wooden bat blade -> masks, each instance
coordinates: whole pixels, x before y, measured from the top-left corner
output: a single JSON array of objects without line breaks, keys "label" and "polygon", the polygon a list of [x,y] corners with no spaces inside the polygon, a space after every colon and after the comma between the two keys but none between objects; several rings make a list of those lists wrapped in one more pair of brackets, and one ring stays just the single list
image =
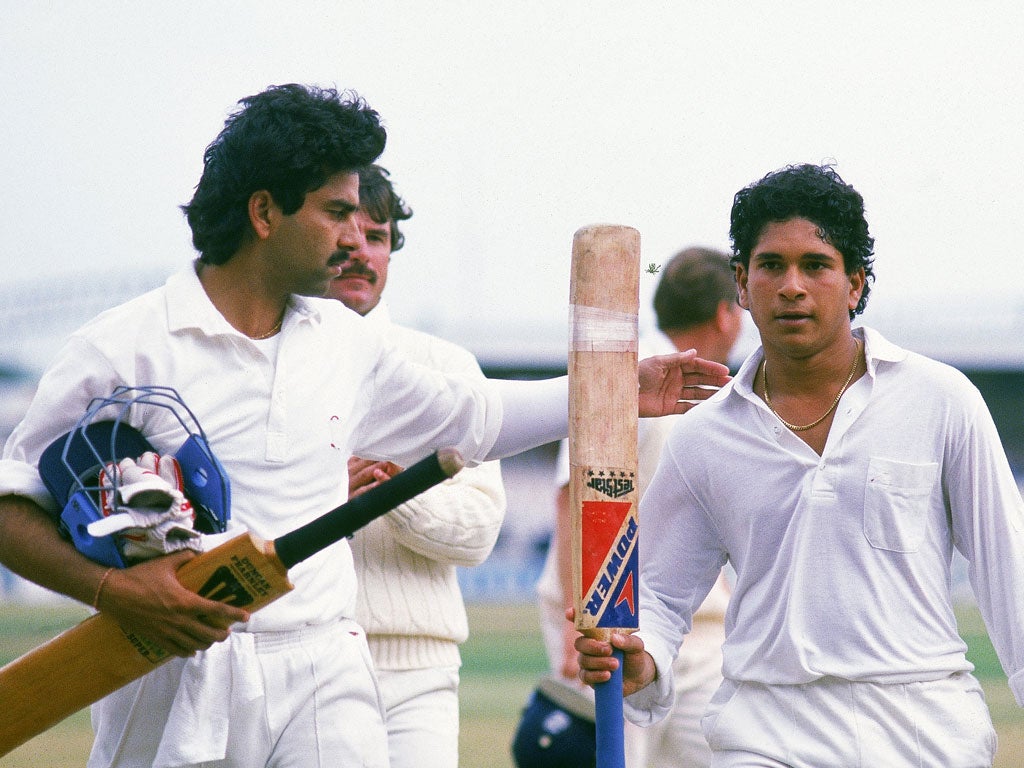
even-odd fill
[{"label": "wooden bat blade", "polygon": [[[171,658],[166,651],[138,634],[127,631],[106,615],[99,612],[0,669],[0,699],[5,703],[0,715],[0,757],[81,709],[92,704],[151,671]],[[255,611],[292,590],[285,571],[275,556],[272,544],[247,534],[243,534],[189,561],[176,573],[182,584],[198,594]]]},{"label": "wooden bat blade", "polygon": [[570,503],[573,516],[574,587],[577,629],[591,636],[607,637],[613,629],[636,629],[638,527],[637,506],[637,348],[640,262],[639,233],[633,228],[618,226],[597,226],[580,229],[574,237],[570,292],[572,314],[569,355],[569,417]]},{"label": "wooden bat blade", "polygon": [[[92,616],[0,669],[0,757],[81,709],[142,676],[171,658],[164,650],[139,635],[125,631],[114,621],[102,613]],[[461,470],[462,459],[454,450],[443,450],[420,461],[390,480],[270,543],[250,534],[240,535],[186,562],[176,574],[183,586],[205,597],[256,611],[292,590],[285,563],[293,565]],[[279,543],[291,550],[282,563],[275,546]]]},{"label": "wooden bat blade", "polygon": [[[607,640],[613,630],[632,631],[638,627],[638,546],[637,433],[639,268],[640,262],[639,233],[633,228],[618,226],[595,226],[577,230],[573,242],[570,293],[571,317],[568,367],[570,396],[569,415],[570,503],[573,520],[573,587],[576,628],[586,635]],[[596,768],[625,767],[621,666],[608,682],[595,686]]]}]

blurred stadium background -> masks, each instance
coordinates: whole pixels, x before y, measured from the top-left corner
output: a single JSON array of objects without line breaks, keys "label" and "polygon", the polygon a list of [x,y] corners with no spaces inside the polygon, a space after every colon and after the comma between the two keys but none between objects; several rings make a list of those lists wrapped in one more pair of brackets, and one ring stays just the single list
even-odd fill
[{"label": "blurred stadium background", "polygon": [[[863,320],[902,345],[957,366],[979,387],[993,414],[1017,477],[1024,485],[1024,419],[1020,409],[1024,383],[1024,298],[969,296],[892,297],[876,289]],[[101,311],[163,283],[167,272],[136,269],[123,272],[101,272],[62,276],[59,283],[52,279],[16,282],[0,287],[0,440],[4,440],[24,413],[40,374],[68,333]],[[549,541],[553,491],[553,463],[558,445],[550,444],[502,462],[509,502],[505,525],[493,554],[483,565],[459,572],[467,602],[529,602]],[[493,327],[429,327],[429,321],[419,326],[471,348],[489,377],[532,378],[564,374],[566,357],[565,318],[552,318],[549,324],[524,326],[496,315]],[[0,596],[9,600],[43,600],[47,595],[0,569]],[[757,343],[753,330],[749,325],[737,349],[737,363]],[[971,599],[958,567],[958,598]],[[650,319],[641,311],[641,328]],[[397,309],[392,308],[398,322],[404,321]]]}]

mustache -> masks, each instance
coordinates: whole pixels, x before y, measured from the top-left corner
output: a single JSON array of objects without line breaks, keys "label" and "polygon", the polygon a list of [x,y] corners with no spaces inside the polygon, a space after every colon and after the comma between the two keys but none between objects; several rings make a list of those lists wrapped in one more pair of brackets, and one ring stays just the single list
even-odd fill
[{"label": "mustache", "polygon": [[378,277],[377,273],[361,262],[353,262],[342,269],[339,278],[354,277],[362,277],[373,283],[377,282]]}]

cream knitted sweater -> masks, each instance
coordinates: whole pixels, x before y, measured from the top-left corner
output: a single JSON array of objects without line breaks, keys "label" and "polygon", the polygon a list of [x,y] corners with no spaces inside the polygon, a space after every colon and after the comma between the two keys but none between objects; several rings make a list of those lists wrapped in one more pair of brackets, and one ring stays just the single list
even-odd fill
[{"label": "cream knitted sweater", "polygon": [[[489,555],[497,539],[504,516],[506,502],[499,461],[463,469],[457,475],[367,525],[352,537],[351,546],[358,578],[357,618],[366,631],[371,654],[377,669],[407,669],[460,665],[458,645],[468,637],[467,619],[455,567],[479,565]],[[446,373],[477,377],[484,376],[472,354],[459,346],[418,331],[392,324],[383,302],[365,317],[386,330],[390,340],[411,360]]]}]

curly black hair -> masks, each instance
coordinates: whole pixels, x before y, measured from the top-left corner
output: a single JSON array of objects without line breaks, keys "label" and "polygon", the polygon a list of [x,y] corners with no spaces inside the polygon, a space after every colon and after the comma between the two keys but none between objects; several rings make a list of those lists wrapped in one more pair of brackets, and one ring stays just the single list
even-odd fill
[{"label": "curly black hair", "polygon": [[205,151],[203,173],[190,203],[182,206],[192,232],[192,241],[203,263],[223,264],[237,251],[249,226],[247,203],[255,191],[267,190],[286,215],[300,209],[308,193],[322,187],[330,177],[342,171],[355,171],[377,159],[385,147],[386,133],[378,114],[354,93],[297,84],[283,84],[239,100],[240,107],[228,117],[221,132]]},{"label": "curly black hair", "polygon": [[869,234],[862,195],[844,181],[831,165],[800,164],[787,166],[772,172],[736,193],[731,211],[730,236],[732,247],[731,265],[749,267],[750,254],[767,223],[785,221],[792,218],[802,218],[812,222],[820,229],[823,238],[843,255],[845,272],[849,275],[862,268],[866,277],[858,304],[850,313],[851,319],[864,311],[874,276],[873,267],[874,238]]},{"label": "curly black hair", "polygon": [[398,226],[398,222],[410,219],[413,212],[395,190],[388,171],[379,165],[372,164],[359,169],[360,186],[359,184],[360,206],[378,225],[388,223],[390,228],[391,252],[399,251],[404,245],[405,239]]}]

